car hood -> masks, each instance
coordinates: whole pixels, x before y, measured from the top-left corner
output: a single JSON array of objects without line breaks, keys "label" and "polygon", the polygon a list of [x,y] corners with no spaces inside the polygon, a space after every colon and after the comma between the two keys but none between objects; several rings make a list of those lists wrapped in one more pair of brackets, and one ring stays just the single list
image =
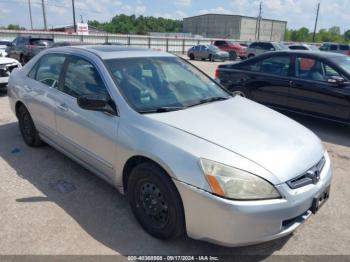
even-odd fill
[{"label": "car hood", "polygon": [[5,64],[16,63],[20,63],[16,60],[11,58],[4,57],[0,57],[0,64]]},{"label": "car hood", "polygon": [[155,114],[147,114],[146,116],[210,142],[242,156],[256,163],[274,175],[281,183],[289,180],[301,174],[313,166],[322,158],[324,151],[321,142],[317,136],[303,126],[281,114],[257,103],[241,97],[235,97],[228,100],[201,105],[186,109],[172,112]]}]

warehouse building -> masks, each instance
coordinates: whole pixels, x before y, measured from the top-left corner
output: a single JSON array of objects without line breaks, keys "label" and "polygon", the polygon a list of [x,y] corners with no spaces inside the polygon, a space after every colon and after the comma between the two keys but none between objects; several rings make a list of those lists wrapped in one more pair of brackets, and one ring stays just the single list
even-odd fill
[{"label": "warehouse building", "polygon": [[251,17],[236,15],[212,14],[206,14],[185,18],[183,19],[183,31],[186,33],[191,33],[194,35],[200,35],[209,38],[225,38],[249,41],[261,40],[262,41],[283,41],[286,29],[287,23],[286,21],[273,20],[269,19],[259,19],[255,17]]}]

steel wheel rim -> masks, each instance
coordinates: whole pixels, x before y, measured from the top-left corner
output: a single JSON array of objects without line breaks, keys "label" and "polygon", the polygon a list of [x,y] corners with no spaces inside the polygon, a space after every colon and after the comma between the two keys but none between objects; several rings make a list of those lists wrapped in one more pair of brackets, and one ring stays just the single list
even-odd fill
[{"label": "steel wheel rim", "polygon": [[139,186],[137,202],[137,205],[153,227],[156,228],[163,228],[167,225],[169,218],[169,211],[168,204],[162,193],[157,185],[151,182],[144,182]]}]

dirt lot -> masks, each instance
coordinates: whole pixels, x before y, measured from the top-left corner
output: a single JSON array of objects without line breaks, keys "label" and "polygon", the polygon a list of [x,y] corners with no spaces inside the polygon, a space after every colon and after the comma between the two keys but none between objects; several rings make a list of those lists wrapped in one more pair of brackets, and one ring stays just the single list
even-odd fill
[{"label": "dirt lot", "polygon": [[[155,255],[205,254],[218,255],[257,254],[267,257],[273,254],[283,255],[298,254],[350,254],[350,189],[350,176],[348,171],[350,166],[350,128],[332,123],[291,115],[290,116],[308,127],[321,137],[330,153],[333,163],[334,176],[330,199],[317,214],[311,218],[291,236],[278,240],[250,247],[226,248],[186,238],[171,242],[166,242],[155,239],[144,232],[135,220],[128,206],[127,200],[112,187],[63,155],[48,146],[37,149],[28,148],[21,139],[15,117],[10,111],[6,94],[1,94],[0,100],[0,254],[111,254],[134,255],[146,254]],[[196,61],[194,63],[213,76],[216,63]]]}]

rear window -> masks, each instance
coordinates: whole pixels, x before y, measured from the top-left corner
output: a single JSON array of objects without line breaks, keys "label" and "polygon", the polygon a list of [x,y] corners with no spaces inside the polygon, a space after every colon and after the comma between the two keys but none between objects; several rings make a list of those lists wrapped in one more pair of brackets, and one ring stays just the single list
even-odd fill
[{"label": "rear window", "polygon": [[47,39],[30,39],[30,43],[31,45],[40,46],[52,46],[53,44],[53,40]]},{"label": "rear window", "polygon": [[339,49],[343,51],[348,51],[349,49],[349,45],[341,45],[340,44]]}]

